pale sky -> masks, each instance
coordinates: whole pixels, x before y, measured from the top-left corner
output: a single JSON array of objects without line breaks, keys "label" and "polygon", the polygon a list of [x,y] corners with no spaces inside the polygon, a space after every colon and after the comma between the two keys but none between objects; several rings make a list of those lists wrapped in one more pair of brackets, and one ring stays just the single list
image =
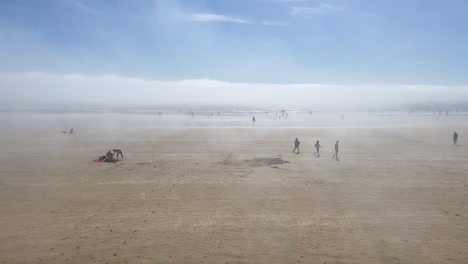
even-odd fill
[{"label": "pale sky", "polygon": [[96,103],[105,102],[128,103],[286,103],[313,104],[318,102],[341,103],[459,101],[468,99],[468,28],[468,1],[458,0],[345,0],[316,1],[312,0],[106,0],[2,0],[0,4],[0,90],[3,102],[51,102]]}]

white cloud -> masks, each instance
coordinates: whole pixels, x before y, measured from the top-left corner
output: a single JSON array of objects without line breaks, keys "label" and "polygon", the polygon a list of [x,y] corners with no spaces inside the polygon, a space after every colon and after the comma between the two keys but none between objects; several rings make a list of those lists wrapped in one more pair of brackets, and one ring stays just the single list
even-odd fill
[{"label": "white cloud", "polygon": [[193,79],[165,81],[123,77],[114,75],[93,76],[78,74],[68,74],[64,75],[41,73],[0,73],[0,91],[2,102],[62,103],[107,104],[155,104],[160,103],[175,104],[179,103],[196,104],[214,103],[219,104],[299,104],[304,105],[325,104],[339,106],[346,105],[350,106],[357,105],[364,107],[369,105],[429,102],[456,102],[463,98],[468,98],[468,86],[416,85],[389,84],[385,85],[344,85],[309,83],[283,84],[255,83],[236,83],[207,79]]},{"label": "white cloud", "polygon": [[265,26],[287,26],[288,24],[289,23],[279,22],[274,21],[270,21],[264,20],[266,21],[262,21],[261,24]]},{"label": "white cloud", "polygon": [[315,6],[307,6],[297,7],[295,6],[291,7],[291,12],[289,12],[293,15],[303,15],[307,16],[316,15],[326,14],[338,11],[344,8],[336,6],[335,6],[328,4],[322,3]]},{"label": "white cloud", "polygon": [[192,14],[191,19],[196,21],[203,22],[223,22],[230,23],[251,24],[259,24],[265,26],[284,26],[288,25],[287,23],[274,21],[264,20],[260,22],[254,22],[241,18],[234,16],[229,16],[217,14],[207,13],[196,13]]},{"label": "white cloud", "polygon": [[69,2],[76,7],[84,11],[92,13],[97,13],[97,10],[85,4],[79,0],[68,0],[68,2]]},{"label": "white cloud", "polygon": [[205,22],[220,22],[237,23],[246,24],[250,23],[249,21],[241,18],[236,17],[232,17],[223,15],[207,13],[194,13],[196,14],[192,14],[192,19],[196,21]]}]

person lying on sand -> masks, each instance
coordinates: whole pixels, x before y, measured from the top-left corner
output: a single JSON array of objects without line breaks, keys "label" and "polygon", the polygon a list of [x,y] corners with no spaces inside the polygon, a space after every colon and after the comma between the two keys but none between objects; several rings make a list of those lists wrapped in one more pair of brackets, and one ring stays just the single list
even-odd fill
[{"label": "person lying on sand", "polygon": [[74,132],[73,128],[72,128],[68,131],[62,131],[62,133],[67,134],[73,134]]}]

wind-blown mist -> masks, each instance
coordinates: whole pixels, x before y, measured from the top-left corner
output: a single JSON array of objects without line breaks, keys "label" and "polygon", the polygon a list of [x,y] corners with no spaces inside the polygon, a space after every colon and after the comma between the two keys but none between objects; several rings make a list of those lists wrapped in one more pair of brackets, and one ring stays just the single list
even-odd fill
[{"label": "wind-blown mist", "polygon": [[114,75],[90,76],[79,74],[58,75],[43,73],[5,73],[0,75],[0,90],[3,102],[20,103],[76,103],[99,104],[152,104],[156,103],[173,104],[187,103],[194,104],[295,104],[300,105],[321,104],[351,106],[364,105],[410,103],[439,102],[447,103],[452,102],[460,102],[464,98],[468,98],[468,86],[407,85],[341,85],[308,83],[296,84],[240,83],[234,83],[208,79],[194,79],[165,81],[123,77]]}]

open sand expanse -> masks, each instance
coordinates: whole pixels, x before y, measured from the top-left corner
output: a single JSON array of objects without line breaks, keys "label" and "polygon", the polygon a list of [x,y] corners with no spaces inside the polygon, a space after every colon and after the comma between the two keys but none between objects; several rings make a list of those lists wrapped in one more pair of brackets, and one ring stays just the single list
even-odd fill
[{"label": "open sand expanse", "polygon": [[[468,144],[463,143],[468,127],[430,124],[416,126],[406,125],[401,127],[271,128],[261,127],[239,128],[226,127],[216,128],[86,127],[75,127],[75,135],[62,134],[55,129],[21,129],[11,126],[2,130],[0,140],[0,263],[328,263],[468,263]],[[113,148],[122,148],[125,159],[117,163],[94,163],[93,159]],[[332,160],[333,146],[337,139],[341,143],[340,162]],[[320,140],[323,147],[321,159],[313,156],[315,140]],[[460,146],[454,146],[450,140],[455,128],[460,133]],[[301,142],[301,154],[291,153],[296,136]]]}]

